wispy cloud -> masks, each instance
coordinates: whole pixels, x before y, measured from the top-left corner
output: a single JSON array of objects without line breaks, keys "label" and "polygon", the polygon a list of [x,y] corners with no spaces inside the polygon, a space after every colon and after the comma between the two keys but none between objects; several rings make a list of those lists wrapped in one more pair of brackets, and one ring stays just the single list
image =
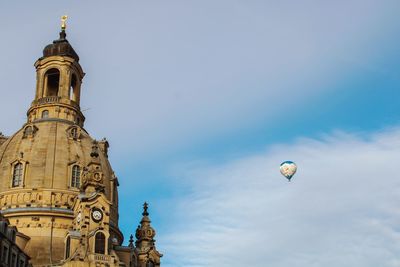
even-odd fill
[{"label": "wispy cloud", "polygon": [[[35,78],[32,62],[40,56],[43,47],[57,37],[58,25],[57,14],[70,13],[68,38],[81,57],[81,63],[86,73],[82,90],[82,106],[88,119],[85,127],[97,137],[108,136],[115,150],[136,159],[168,151],[216,136],[221,136],[262,123],[272,125],[278,114],[286,113],[288,107],[297,112],[309,104],[318,105],[313,98],[330,90],[338,83],[349,76],[354,65],[381,69],[387,67],[376,57],[386,51],[393,57],[389,45],[397,35],[398,1],[385,1],[363,0],[326,2],[316,1],[304,1],[296,3],[292,1],[238,1],[234,0],[186,2],[176,0],[147,2],[122,1],[117,4],[104,1],[74,2],[56,5],[50,1],[39,3],[24,3],[24,10],[18,3],[2,4],[0,20],[4,42],[0,42],[0,52],[5,63],[0,67],[1,93],[0,113],[10,115],[0,117],[1,130],[9,134],[25,121],[25,112],[34,94]],[[16,105],[11,99],[17,99],[21,105]]]},{"label": "wispy cloud", "polygon": [[[168,213],[173,215],[165,228],[168,233],[158,237],[160,246],[166,253],[164,266],[238,266],[280,267],[295,266],[311,266],[386,267],[399,265],[400,233],[399,223],[400,219],[400,182],[398,168],[400,145],[400,129],[393,129],[371,135],[356,135],[338,132],[319,139],[302,139],[291,145],[278,145],[259,155],[246,156],[220,166],[191,164],[176,173],[176,183],[184,183],[192,192],[175,200],[176,210]],[[279,163],[287,159],[294,160],[298,165],[298,172],[292,182],[288,183],[279,173]]]}]

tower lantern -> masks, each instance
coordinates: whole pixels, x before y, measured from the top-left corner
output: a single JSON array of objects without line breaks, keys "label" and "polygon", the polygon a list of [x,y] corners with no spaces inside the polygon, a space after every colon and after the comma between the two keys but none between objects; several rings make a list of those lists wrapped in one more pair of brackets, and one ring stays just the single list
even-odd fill
[{"label": "tower lantern", "polygon": [[38,120],[65,120],[73,123],[82,126],[85,118],[80,109],[80,97],[82,80],[85,74],[82,69],[79,63],[79,57],[66,38],[66,25],[65,21],[68,16],[63,16],[61,30],[59,34],[59,38],[44,48],[42,57],[38,59],[34,65],[36,68],[37,78],[35,99],[32,103],[30,108],[27,113],[28,117],[28,122],[32,122]]}]

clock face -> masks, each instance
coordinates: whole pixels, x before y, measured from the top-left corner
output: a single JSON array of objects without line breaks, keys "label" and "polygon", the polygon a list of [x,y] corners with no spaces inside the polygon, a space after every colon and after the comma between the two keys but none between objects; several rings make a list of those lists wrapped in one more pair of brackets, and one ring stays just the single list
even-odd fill
[{"label": "clock face", "polygon": [[102,220],[103,216],[103,214],[101,210],[96,208],[93,208],[92,211],[91,215],[93,220],[96,222],[100,222]]}]

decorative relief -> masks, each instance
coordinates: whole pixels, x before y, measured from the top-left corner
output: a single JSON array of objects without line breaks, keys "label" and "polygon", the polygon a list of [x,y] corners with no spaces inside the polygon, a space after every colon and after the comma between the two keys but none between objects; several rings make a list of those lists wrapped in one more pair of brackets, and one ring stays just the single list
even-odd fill
[{"label": "decorative relief", "polygon": [[34,221],[26,222],[16,221],[15,225],[18,229],[23,228],[53,228],[51,227],[58,229],[69,229],[71,225],[67,224],[53,222],[53,227],[51,222],[44,222]]},{"label": "decorative relief", "polygon": [[87,167],[84,167],[82,174],[82,184],[84,187],[89,184],[94,185],[100,187],[104,187],[103,182],[103,174],[101,171],[100,167],[94,164],[92,164]]},{"label": "decorative relief", "polygon": [[52,205],[57,207],[70,208],[72,207],[76,196],[76,194],[72,194],[69,192],[52,192],[47,190],[45,191],[36,191],[14,192],[0,194],[0,206],[2,210],[10,208],[20,207],[49,207]]}]

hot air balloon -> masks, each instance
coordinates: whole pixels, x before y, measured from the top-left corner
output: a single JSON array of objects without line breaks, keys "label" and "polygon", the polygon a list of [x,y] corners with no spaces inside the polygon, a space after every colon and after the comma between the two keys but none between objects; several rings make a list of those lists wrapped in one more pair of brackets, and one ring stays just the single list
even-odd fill
[{"label": "hot air balloon", "polygon": [[280,170],[281,174],[287,178],[290,181],[293,176],[296,172],[297,171],[297,167],[295,163],[291,161],[283,161],[280,166]]}]

